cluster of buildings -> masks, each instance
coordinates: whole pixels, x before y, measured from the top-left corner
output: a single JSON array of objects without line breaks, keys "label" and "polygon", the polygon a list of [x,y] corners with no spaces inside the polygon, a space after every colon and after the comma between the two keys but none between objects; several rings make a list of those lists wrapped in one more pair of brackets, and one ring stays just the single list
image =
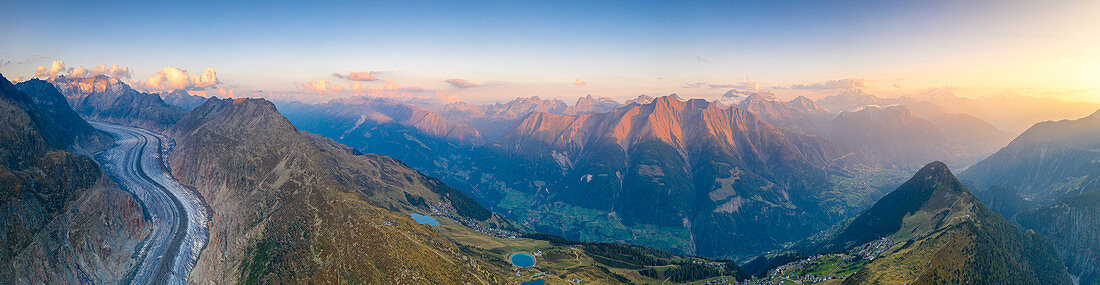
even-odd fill
[{"label": "cluster of buildings", "polygon": [[[758,279],[746,280],[743,284],[765,285],[766,284],[781,284],[784,280],[802,284],[810,284],[822,282],[840,277],[831,275],[821,276],[795,274],[800,270],[823,257],[823,255],[817,255],[804,259],[783,265],[770,271],[768,275],[762,279]],[[884,237],[852,250],[842,259],[846,262],[855,262],[861,259],[871,261],[898,243],[888,237]]]},{"label": "cluster of buildings", "polygon": [[725,272],[725,263],[720,262],[716,262],[702,261],[695,259],[691,259],[690,262],[694,264],[707,266],[717,270],[721,272]]},{"label": "cluster of buildings", "polygon": [[450,203],[440,203],[428,202],[429,210],[433,216],[446,218],[460,223],[470,228],[487,235],[503,238],[518,238],[521,234],[517,232],[484,226],[471,219],[457,215],[455,210]]},{"label": "cluster of buildings", "polygon": [[852,252],[851,255],[860,257],[869,261],[873,261],[877,256],[892,247],[897,243],[888,237],[884,237],[880,239],[875,241],[874,241],[863,247],[857,249]]},{"label": "cluster of buildings", "polygon": [[[733,277],[720,277],[718,278],[709,280],[703,283],[705,285],[712,285],[731,284],[735,284],[737,283],[735,279],[730,279]],[[732,280],[735,283],[728,283]]]}]

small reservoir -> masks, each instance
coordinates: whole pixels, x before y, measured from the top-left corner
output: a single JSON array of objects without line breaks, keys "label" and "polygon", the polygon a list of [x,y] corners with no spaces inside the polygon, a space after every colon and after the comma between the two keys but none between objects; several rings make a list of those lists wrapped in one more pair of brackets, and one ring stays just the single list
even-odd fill
[{"label": "small reservoir", "polygon": [[418,223],[421,224],[425,224],[433,226],[439,225],[439,222],[434,218],[433,217],[417,213],[413,213],[409,215]]},{"label": "small reservoir", "polygon": [[535,263],[535,258],[529,254],[523,253],[514,253],[509,259],[511,263],[515,266],[523,268],[532,267]]}]

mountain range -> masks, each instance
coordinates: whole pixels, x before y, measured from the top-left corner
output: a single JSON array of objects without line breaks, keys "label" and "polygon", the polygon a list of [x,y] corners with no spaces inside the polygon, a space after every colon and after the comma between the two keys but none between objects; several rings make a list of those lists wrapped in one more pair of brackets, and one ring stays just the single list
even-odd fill
[{"label": "mountain range", "polygon": [[[615,110],[570,116],[544,112],[530,112],[508,125],[498,121],[499,137],[478,145],[430,134],[431,127],[357,119],[375,113],[361,108],[348,115],[337,116],[326,114],[343,108],[331,104],[347,105],[345,100],[335,100],[312,109],[292,104],[281,104],[296,125],[369,153],[379,153],[393,156],[470,194],[477,200],[535,229],[583,240],[628,241],[679,251],[712,254],[746,253],[776,247],[775,236],[794,241],[819,228],[814,225],[835,219],[870,203],[886,184],[899,180],[876,169],[863,153],[823,137],[785,131],[757,118],[752,112],[720,103],[667,96],[630,103]],[[793,100],[783,110],[806,110],[820,116],[824,111],[803,100]],[[720,237],[751,228],[766,231],[763,235],[742,233],[745,239],[733,244]],[[840,176],[852,177],[870,175],[873,183],[858,184],[836,181]],[[575,211],[593,212],[582,216],[568,214]],[[533,101],[530,97],[509,104]],[[374,102],[373,106],[397,107]],[[748,214],[759,210],[767,215]]]},{"label": "mountain range", "polygon": [[186,109],[165,103],[159,95],[139,92],[131,88],[120,80],[103,75],[93,77],[83,78],[67,78],[62,76],[51,81],[56,88],[63,94],[70,105],[77,113],[91,120],[95,120],[114,123],[124,123],[159,131],[166,131],[186,114]]},{"label": "mountain range", "polygon": [[[922,166],[922,161],[945,159],[951,164],[967,165],[1007,135],[974,115],[945,113],[934,104],[854,105],[874,95],[852,91],[818,102],[802,97],[782,102],[764,93],[746,93],[737,102],[641,96],[624,104],[605,98],[581,97],[575,105],[533,97],[489,105],[418,106],[377,98],[342,98],[315,105],[257,99],[204,98],[179,91],[163,94],[139,93],[117,79],[103,77],[0,82],[0,110],[8,123],[0,128],[0,183],[11,186],[0,208],[6,214],[0,275],[4,280],[74,282],[126,282],[142,242],[152,229],[143,205],[105,176],[96,153],[114,142],[84,119],[155,129],[173,140],[164,158],[164,171],[197,194],[209,209],[208,237],[188,280],[197,283],[288,283],[323,282],[500,284],[539,279],[555,284],[573,281],[618,283],[691,282],[749,278],[734,260],[771,252],[745,265],[757,280],[834,280],[844,284],[1053,284],[1097,282],[1096,245],[1078,237],[1095,235],[1095,193],[1073,156],[1084,161],[1095,137],[1094,117],[1037,124],[996,154],[965,171],[966,187],[940,161]],[[540,263],[534,268],[516,268],[507,261],[516,251],[534,253]],[[421,225],[409,215],[429,212],[438,225]],[[1006,220],[978,199],[996,198],[994,209],[1012,214]],[[1029,164],[1056,169],[1046,173]],[[1069,164],[1044,164],[1044,158]]]},{"label": "mountain range", "polygon": [[[522,239],[522,227],[479,205],[464,193],[409,168],[400,161],[382,155],[365,154],[324,137],[299,131],[270,102],[260,99],[208,99],[168,128],[174,142],[164,164],[172,177],[195,191],[209,208],[209,238],[188,278],[190,282],[257,283],[348,281],[380,283],[425,282],[503,284],[538,278],[558,282],[581,279],[619,283],[654,282],[658,277],[683,283],[725,275],[739,280],[746,277],[732,261],[683,256],[640,246],[576,242],[536,235]],[[32,131],[21,135],[48,146],[45,156],[61,163],[72,174],[88,173],[92,176],[51,176],[66,185],[31,183],[29,188],[8,188],[15,193],[25,193],[0,205],[16,221],[36,220],[35,227],[10,222],[5,231],[30,234],[3,246],[10,252],[0,263],[0,275],[27,282],[49,280],[59,283],[98,282],[129,282],[144,237],[150,234],[149,221],[141,217],[147,206],[136,202],[128,191],[120,190],[99,174],[97,162],[58,148],[82,151],[104,135],[77,116],[56,89],[47,93],[49,84],[37,81],[26,84],[38,96],[54,96],[31,99],[11,84],[2,84],[5,102],[12,102],[14,122],[24,122],[28,125],[10,130]],[[504,248],[546,253],[566,263],[545,260],[538,271],[514,272]],[[37,160],[30,166],[12,170],[15,177],[60,167]],[[22,151],[15,160],[35,159],[26,143],[4,143],[4,150]],[[440,222],[438,226],[418,225],[409,215],[415,213],[431,213]],[[76,132],[54,122],[46,113],[77,120]],[[136,99],[116,104],[144,110],[151,101]],[[135,118],[114,118],[132,124],[146,123],[140,113],[127,113]],[[33,102],[55,103],[47,113]],[[88,239],[109,240],[91,244]],[[9,183],[26,183],[4,178]],[[48,139],[35,134],[51,134]],[[89,244],[108,246],[87,248]]]}]

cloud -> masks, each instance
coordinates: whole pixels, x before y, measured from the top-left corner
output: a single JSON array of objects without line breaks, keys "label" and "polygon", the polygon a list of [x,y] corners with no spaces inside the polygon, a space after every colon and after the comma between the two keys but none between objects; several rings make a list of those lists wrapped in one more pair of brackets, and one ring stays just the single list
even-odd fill
[{"label": "cloud", "polygon": [[348,72],[347,74],[333,73],[332,76],[342,79],[346,80],[355,81],[374,81],[378,80],[375,75],[381,72],[377,71],[370,71],[368,72]]},{"label": "cloud", "polygon": [[220,95],[226,98],[231,98],[235,97],[234,94],[234,88],[232,87],[228,88],[222,87],[216,88],[216,92]]},{"label": "cloud", "polygon": [[43,66],[38,66],[34,77],[54,79],[61,75],[69,73],[73,69],[66,67],[63,61],[59,60],[54,60],[49,67]]},{"label": "cloud", "polygon": [[586,82],[578,78],[574,83],[574,84],[578,86],[582,86],[586,84]]},{"label": "cloud", "polygon": [[131,76],[130,72],[128,67],[124,66],[121,67],[116,64],[112,64],[110,68],[105,69],[102,65],[97,66],[92,72],[99,72],[115,78],[130,78]]},{"label": "cloud", "polygon": [[0,66],[6,66],[12,63],[12,61],[8,60],[0,60]]},{"label": "cloud", "polygon": [[481,84],[470,82],[464,79],[455,78],[451,78],[444,81],[458,88],[464,88],[477,87],[482,85],[484,84]]},{"label": "cloud", "polygon": [[131,77],[128,67],[123,66],[121,67],[116,64],[114,64],[109,67],[103,65],[99,65],[90,69],[83,67],[77,67],[71,70],[67,76],[71,78],[87,78],[102,75],[106,75],[114,78],[123,79],[127,79]]},{"label": "cloud", "polygon": [[55,79],[59,76],[64,76],[70,78],[86,78],[104,75],[119,79],[127,79],[132,77],[128,67],[113,64],[109,67],[103,65],[99,65],[92,68],[87,68],[82,66],[76,67],[67,67],[62,60],[54,60],[49,67],[43,66],[38,66],[34,77]]},{"label": "cloud", "polygon": [[864,89],[870,87],[872,80],[864,78],[848,78],[844,79],[833,80],[805,85],[801,84],[795,84],[786,88],[790,89],[809,90],[816,91],[846,89]]},{"label": "cloud", "polygon": [[892,85],[894,87],[900,89],[902,88],[902,82],[903,78],[896,78],[896,79]]},{"label": "cloud", "polygon": [[716,84],[704,82],[685,83],[682,87],[685,88],[699,88],[722,89],[741,89],[760,90],[762,86],[758,83],[753,81],[746,81],[742,82],[723,84]]},{"label": "cloud", "polygon": [[176,89],[193,90],[201,90],[218,84],[218,80],[214,68],[206,68],[202,74],[193,74],[181,69],[174,67],[166,67],[148,78],[142,85],[143,89],[160,90],[172,90]]},{"label": "cloud", "polygon": [[[333,94],[338,93],[344,90],[344,87],[339,85],[333,84],[324,79],[322,79],[315,81],[306,83],[301,85],[301,88],[306,90],[307,92],[319,94]],[[355,82],[355,85],[358,86],[358,82]]]},{"label": "cloud", "polygon": [[382,84],[378,84],[353,80],[345,85],[323,79],[296,85],[300,91],[286,93],[253,91],[253,96],[258,93],[263,93],[262,97],[272,99],[293,100],[305,102],[314,102],[328,100],[341,97],[365,97],[388,98],[400,101],[434,103],[451,103],[459,101],[458,92],[448,92],[416,86],[400,86],[393,78],[385,78]]}]

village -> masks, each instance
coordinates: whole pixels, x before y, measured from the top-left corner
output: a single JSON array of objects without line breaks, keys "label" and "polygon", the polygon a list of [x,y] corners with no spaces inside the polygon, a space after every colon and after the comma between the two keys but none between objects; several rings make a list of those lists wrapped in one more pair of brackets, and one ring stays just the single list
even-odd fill
[{"label": "village", "polygon": [[518,238],[521,234],[516,232],[495,228],[483,226],[476,221],[468,218],[456,215],[456,210],[452,207],[450,203],[441,203],[427,202],[432,216],[441,217],[449,219],[460,223],[481,233],[495,237],[504,238]]}]

